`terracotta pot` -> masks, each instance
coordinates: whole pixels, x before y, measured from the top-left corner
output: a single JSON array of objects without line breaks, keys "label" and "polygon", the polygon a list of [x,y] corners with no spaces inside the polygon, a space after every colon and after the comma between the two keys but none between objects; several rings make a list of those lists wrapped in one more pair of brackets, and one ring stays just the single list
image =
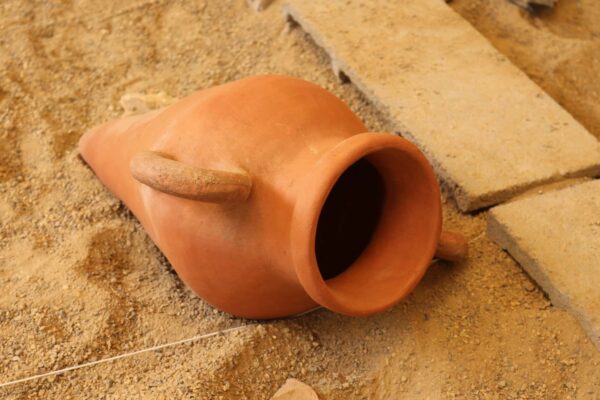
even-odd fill
[{"label": "terracotta pot", "polygon": [[105,185],[129,207],[187,285],[208,302],[229,313],[249,318],[271,318],[297,314],[320,305],[346,315],[367,315],[387,309],[407,295],[419,282],[440,245],[440,255],[452,259],[464,255],[465,242],[451,236],[439,245],[442,220],[439,188],[433,171],[423,154],[410,142],[388,133],[364,133],[368,130],[344,103],[322,88],[302,80],[281,76],[258,76],[200,91],[164,109],[107,123],[89,131],[80,139],[79,151]]}]

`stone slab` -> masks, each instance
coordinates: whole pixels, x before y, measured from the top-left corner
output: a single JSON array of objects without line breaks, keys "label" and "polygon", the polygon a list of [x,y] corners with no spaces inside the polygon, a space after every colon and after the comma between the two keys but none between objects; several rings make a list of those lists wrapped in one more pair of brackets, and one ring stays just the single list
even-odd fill
[{"label": "stone slab", "polygon": [[575,315],[600,351],[600,180],[593,180],[581,184],[529,197],[493,208],[488,214],[488,235],[514,257],[530,275],[548,294],[553,304],[566,309]]},{"label": "stone slab", "polygon": [[569,177],[600,175],[600,144],[589,132],[506,58],[497,51],[472,26],[440,0],[405,0],[398,2],[383,0],[285,0],[284,11],[288,18],[301,26],[331,57],[334,70],[341,77],[348,78],[372,101],[389,116],[398,132],[414,142],[426,153],[441,179],[447,184],[462,211],[469,211],[499,203],[531,187]]}]

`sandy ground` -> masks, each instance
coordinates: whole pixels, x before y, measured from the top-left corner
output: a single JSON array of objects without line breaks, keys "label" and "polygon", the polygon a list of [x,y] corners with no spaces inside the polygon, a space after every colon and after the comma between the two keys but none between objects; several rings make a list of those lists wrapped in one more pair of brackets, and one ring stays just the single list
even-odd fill
[{"label": "sandy ground", "polygon": [[[335,82],[326,57],[298,28],[287,32],[277,4],[257,15],[241,1],[202,2],[132,1],[31,2],[10,0],[0,3],[0,300],[0,383],[225,328],[242,327],[224,335],[0,389],[0,398],[129,398],[266,399],[290,376],[311,384],[323,399],[402,398],[469,398],[596,399],[600,390],[600,355],[571,316],[554,306],[508,255],[485,237],[485,214],[461,215],[450,201],[444,207],[447,228],[461,231],[471,239],[471,259],[458,265],[434,264],[414,294],[388,312],[369,318],[348,318],[322,310],[294,319],[261,323],[233,318],[209,307],[183,285],[131,215],[99,182],[76,154],[75,145],[80,135],[93,125],[120,115],[119,98],[127,92],[165,93],[173,97],[249,75],[270,72],[295,75],[319,84],[344,99],[372,130],[384,130],[387,122],[351,85]],[[558,85],[551,90],[572,101],[572,93]]]}]

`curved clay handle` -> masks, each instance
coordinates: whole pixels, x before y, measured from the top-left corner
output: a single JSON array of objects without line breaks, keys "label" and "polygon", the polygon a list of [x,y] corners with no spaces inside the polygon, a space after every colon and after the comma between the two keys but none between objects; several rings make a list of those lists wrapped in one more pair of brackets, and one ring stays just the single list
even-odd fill
[{"label": "curved clay handle", "polygon": [[461,234],[455,232],[443,231],[441,235],[435,255],[435,257],[449,261],[459,261],[465,259],[468,253],[468,243],[465,237]]},{"label": "curved clay handle", "polygon": [[144,151],[134,156],[130,164],[130,172],[136,180],[156,190],[176,196],[189,199],[215,203],[245,201],[249,195],[252,187],[252,180],[246,173],[204,169],[185,164],[175,160],[167,154],[151,151]]}]

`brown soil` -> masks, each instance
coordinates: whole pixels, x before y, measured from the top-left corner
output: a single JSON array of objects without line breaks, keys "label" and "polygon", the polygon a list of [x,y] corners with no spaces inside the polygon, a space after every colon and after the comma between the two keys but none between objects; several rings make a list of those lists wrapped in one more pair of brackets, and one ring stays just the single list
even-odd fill
[{"label": "brown soil", "polygon": [[[173,97],[249,75],[270,72],[295,75],[317,83],[344,99],[372,130],[385,130],[387,121],[350,85],[336,82],[326,57],[298,28],[287,32],[277,1],[265,13],[255,14],[241,1],[204,2],[130,1],[43,2],[35,5],[21,0],[10,0],[0,3],[0,287],[0,384],[6,381],[230,327],[250,324],[245,328],[213,338],[0,389],[0,398],[153,398],[266,399],[290,376],[311,384],[323,399],[399,398],[481,398],[594,399],[600,391],[600,355],[571,316],[553,306],[510,257],[485,237],[485,214],[461,215],[450,201],[444,207],[447,227],[464,233],[472,241],[469,261],[456,265],[434,264],[414,294],[391,310],[371,318],[348,318],[322,310],[294,319],[260,324],[233,318],[213,309],[186,289],[128,211],[96,179],[75,152],[76,140],[88,127],[122,114],[118,99],[127,92],[165,93]],[[501,2],[486,10],[524,17]],[[514,53],[523,52],[527,45],[515,40]],[[554,87],[566,99],[573,99],[570,91]],[[573,34],[594,31],[592,26],[575,30]],[[580,106],[593,116],[593,106]],[[529,41],[539,52],[545,47]],[[564,81],[576,79],[565,72]]]}]

